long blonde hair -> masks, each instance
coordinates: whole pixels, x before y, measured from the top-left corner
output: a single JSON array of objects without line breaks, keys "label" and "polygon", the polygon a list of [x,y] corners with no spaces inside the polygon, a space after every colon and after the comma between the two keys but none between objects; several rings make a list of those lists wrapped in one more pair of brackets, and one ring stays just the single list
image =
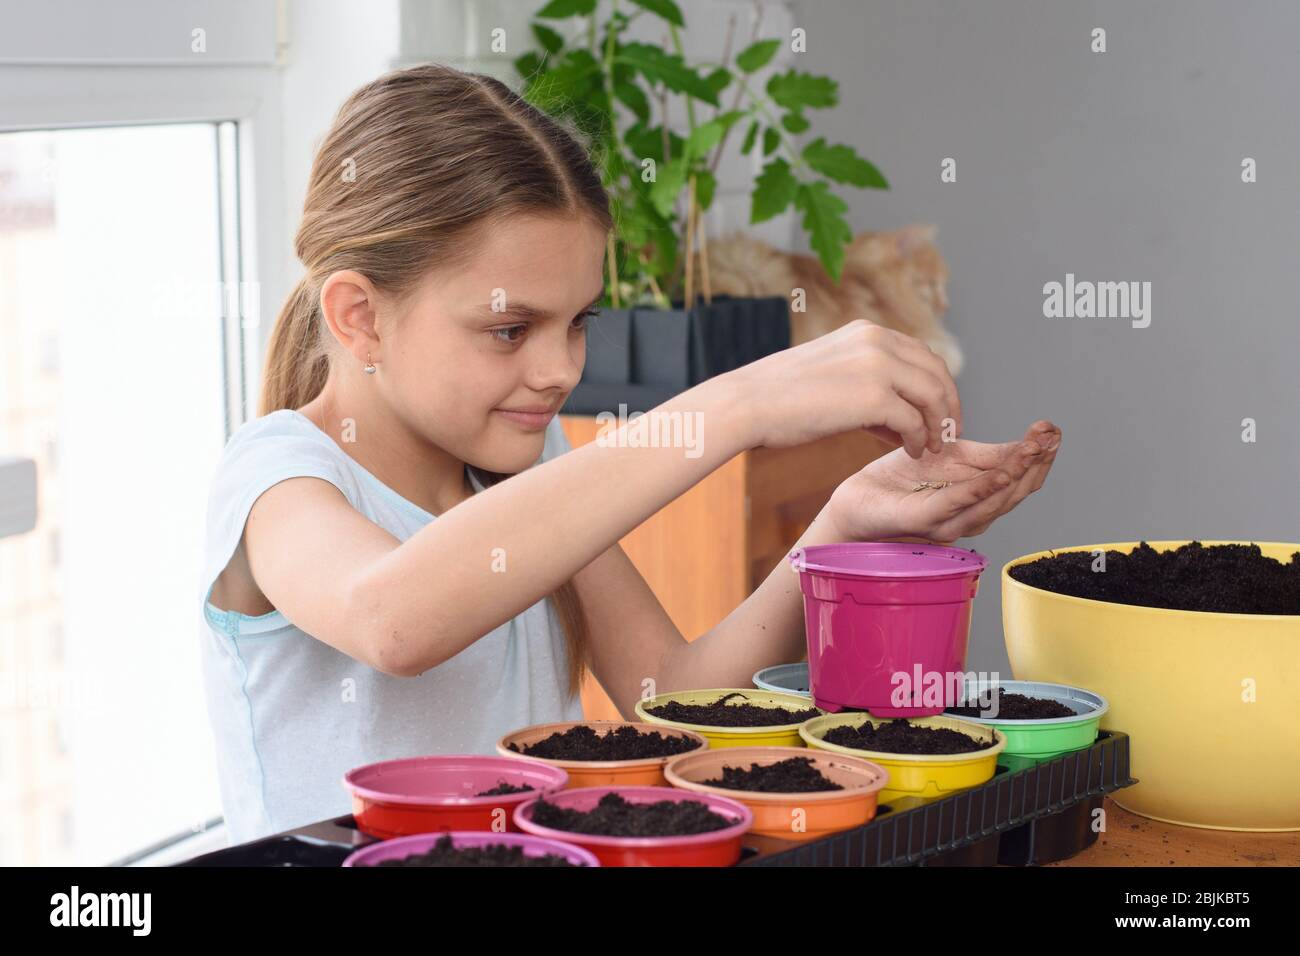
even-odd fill
[{"label": "long blonde hair", "polygon": [[[258,415],[305,405],[321,392],[329,375],[331,338],[318,310],[320,285],[336,270],[355,270],[400,301],[431,268],[453,270],[475,254],[477,241],[494,222],[518,212],[589,218],[607,232],[613,225],[608,196],[579,133],[541,112],[496,78],[428,63],[387,73],[357,89],[342,105],[314,158],[302,219],[295,238],[295,251],[307,271],[285,301],[272,331],[264,367]],[[568,694],[579,693],[587,658],[588,629],[574,582],[568,580],[550,596],[564,629],[568,656]],[[473,469],[485,487],[510,476]]]}]

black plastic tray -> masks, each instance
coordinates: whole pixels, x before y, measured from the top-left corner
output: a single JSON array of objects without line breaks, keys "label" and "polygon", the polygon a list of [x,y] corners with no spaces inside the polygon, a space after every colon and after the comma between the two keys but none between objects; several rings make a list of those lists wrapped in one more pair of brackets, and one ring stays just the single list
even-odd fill
[{"label": "black plastic tray", "polygon": [[[1138,782],[1130,776],[1129,737],[1120,731],[1101,731],[1094,745],[1015,772],[1001,766],[989,782],[930,802],[908,797],[878,808],[876,817],[866,825],[812,841],[799,843],[749,834],[738,866],[946,866],[1037,865],[1066,859],[1089,847],[1098,837],[1091,823],[1106,794]],[[343,815],[255,841],[207,853],[175,866],[284,866],[337,867],[354,850],[377,841],[357,828],[351,815]]]}]

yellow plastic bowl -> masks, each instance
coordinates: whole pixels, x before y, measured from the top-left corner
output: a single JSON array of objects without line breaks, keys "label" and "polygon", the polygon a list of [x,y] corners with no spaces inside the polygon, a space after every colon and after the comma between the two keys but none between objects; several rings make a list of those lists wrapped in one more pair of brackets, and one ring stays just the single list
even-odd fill
[{"label": "yellow plastic bowl", "polygon": [[672,692],[662,694],[637,702],[635,712],[641,721],[695,732],[708,738],[710,748],[746,746],[775,746],[804,747],[804,742],[799,733],[800,723],[755,727],[719,727],[671,721],[649,714],[645,708],[662,706],[671,700],[686,704],[707,704],[725,695],[739,692],[744,695],[743,700],[733,696],[728,703],[746,703],[769,707],[780,707],[798,710],[814,709],[821,713],[825,713],[813,706],[809,697],[750,688],[723,688]]},{"label": "yellow plastic bowl", "polygon": [[[1134,550],[1138,541],[1080,546],[1039,552],[1009,561],[1002,569],[1003,621],[1007,651],[1015,678],[1063,683],[1095,690],[1111,702],[1100,728],[1123,731],[1131,736],[1131,773],[1140,783],[1114,793],[1115,803],[1139,815],[1169,823],[1213,829],[1263,831],[1300,831],[1300,616],[1213,613],[1149,608],[1078,598],[1031,587],[1009,577],[1010,567],[1063,551]],[[1255,543],[1265,555],[1287,563],[1300,544],[1204,541],[1202,545]],[[1174,549],[1187,541],[1147,541],[1156,551]]]},{"label": "yellow plastic bowl", "polygon": [[864,712],[844,712],[810,719],[798,729],[808,747],[866,759],[884,768],[888,773],[887,786],[879,792],[878,801],[885,803],[905,797],[927,800],[946,796],[953,792],[984,784],[996,774],[997,757],[1006,747],[1006,736],[997,729],[946,715],[906,719],[915,726],[952,729],[989,744],[986,748],[961,754],[913,755],[854,749],[828,742],[823,738],[829,730],[840,725],[859,726],[868,721],[877,727],[893,718],[878,718]]}]

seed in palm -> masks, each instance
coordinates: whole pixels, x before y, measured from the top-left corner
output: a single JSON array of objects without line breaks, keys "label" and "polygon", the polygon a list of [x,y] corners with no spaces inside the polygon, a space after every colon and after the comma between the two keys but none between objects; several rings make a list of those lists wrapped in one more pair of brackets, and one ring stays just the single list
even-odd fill
[{"label": "seed in palm", "polygon": [[940,489],[951,485],[952,483],[948,481],[939,481],[935,482],[927,481],[920,481],[911,491],[917,492],[929,489]]}]

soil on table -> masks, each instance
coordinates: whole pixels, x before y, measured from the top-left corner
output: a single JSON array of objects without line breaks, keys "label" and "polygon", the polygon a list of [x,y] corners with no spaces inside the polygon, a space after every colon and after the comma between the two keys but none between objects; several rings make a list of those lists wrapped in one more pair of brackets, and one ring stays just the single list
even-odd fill
[{"label": "soil on table", "polygon": [[540,856],[526,856],[523,847],[503,844],[490,844],[479,847],[455,848],[449,834],[444,834],[426,851],[399,858],[386,859],[370,865],[377,866],[532,866],[537,867],[578,866],[561,855],[548,853]]},{"label": "soil on table", "polygon": [[1003,688],[998,688],[998,698],[995,713],[989,714],[980,704],[955,706],[946,708],[945,713],[957,716],[1002,720],[1022,720],[1047,719],[1078,716],[1078,712],[1056,700],[1008,692]]},{"label": "soil on table", "polygon": [[814,765],[811,757],[792,757],[764,767],[753,761],[748,769],[730,766],[723,766],[721,777],[699,781],[705,785],[736,790],[779,793],[814,792],[820,791],[843,790],[843,786],[825,777]]},{"label": "soil on table", "polygon": [[553,733],[547,738],[521,748],[513,742],[508,745],[508,749],[526,756],[548,759],[580,761],[614,761],[666,757],[701,748],[697,741],[680,735],[662,734],[656,731],[644,732],[630,725],[620,726],[602,735],[589,725],[577,725],[565,731]]},{"label": "soil on table", "polygon": [[533,791],[535,788],[528,784],[516,785],[511,784],[505,781],[499,781],[495,787],[475,794],[475,796],[490,796],[511,794],[529,791]]},{"label": "soil on table", "polygon": [[1143,541],[1129,554],[1112,550],[1105,551],[1105,572],[1093,571],[1094,556],[1091,551],[1063,552],[1009,568],[1009,575],[1021,583],[1048,591],[1086,599],[1157,608],[1222,613],[1300,615],[1300,551],[1293,554],[1287,563],[1263,555],[1258,545],[1231,544],[1206,546],[1194,541],[1169,551],[1157,551]]},{"label": "soil on table", "polygon": [[593,835],[640,837],[696,834],[723,829],[733,825],[733,821],[713,811],[703,802],[696,800],[662,800],[649,803],[630,803],[615,791],[603,795],[597,805],[587,812],[552,804],[541,796],[533,806],[531,819],[538,825],[554,829]]},{"label": "soil on table", "polygon": [[677,701],[670,701],[655,707],[645,707],[646,712],[658,718],[680,723],[717,727],[761,727],[797,724],[821,715],[820,711],[814,707],[795,709],[744,702],[731,704],[726,702],[733,698],[747,699],[742,692],[732,692],[706,704],[688,704]]},{"label": "soil on table", "polygon": [[918,755],[957,754],[982,750],[994,746],[994,742],[975,739],[964,733],[948,728],[916,726],[902,719],[883,722],[876,728],[868,721],[859,726],[836,726],[826,732],[823,739],[830,743],[855,749],[891,753]]}]

